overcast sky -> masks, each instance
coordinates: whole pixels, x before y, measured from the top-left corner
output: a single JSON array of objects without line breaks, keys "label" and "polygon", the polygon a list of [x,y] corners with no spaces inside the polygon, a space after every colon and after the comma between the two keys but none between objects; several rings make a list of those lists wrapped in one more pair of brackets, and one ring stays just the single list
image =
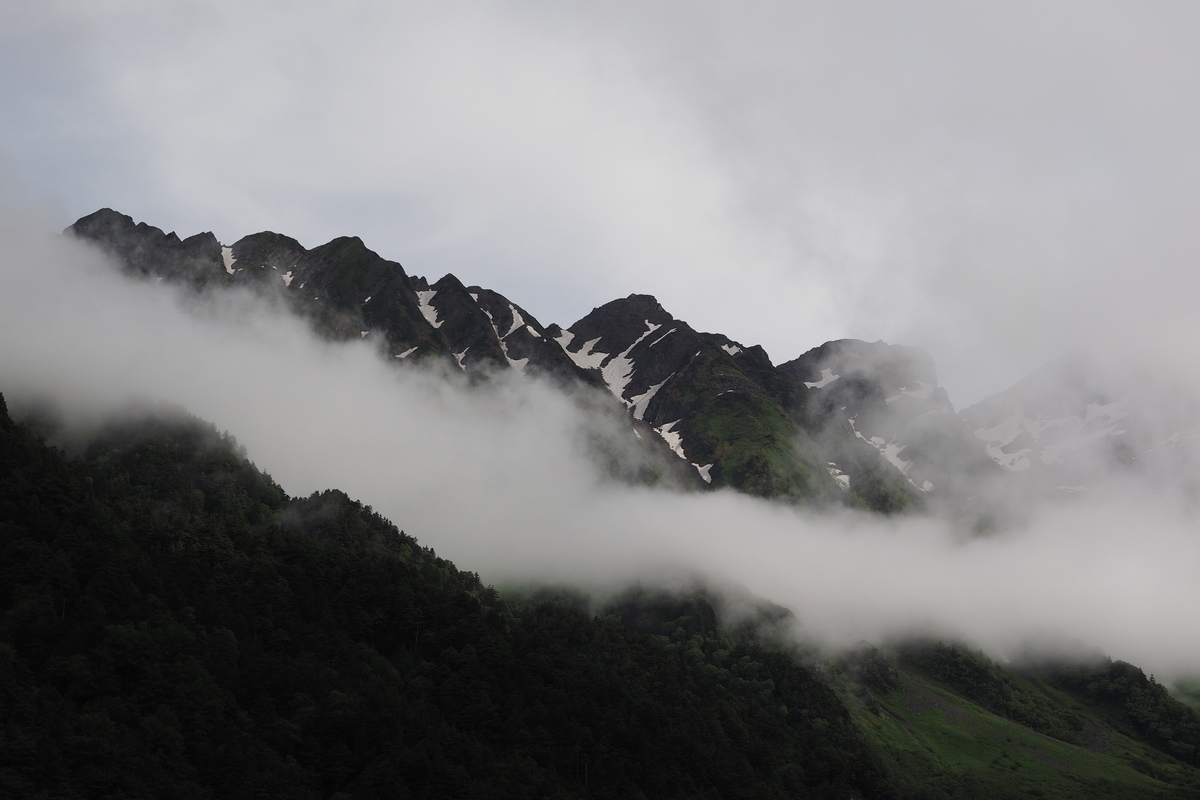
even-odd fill
[{"label": "overcast sky", "polygon": [[1011,384],[1029,370],[1081,344],[1137,348],[1185,361],[1198,332],[1196,212],[1200,210],[1199,7],[1195,3],[1018,2],[541,3],[203,2],[0,0],[0,178],[9,197],[57,229],[104,205],[182,235],[211,229],[226,244],[263,228],[288,233],[309,247],[351,233],[413,273],[435,278],[448,271],[505,294],[546,323],[568,324],[603,302],[635,292],[650,293],[693,326],[765,346],[777,364],[831,338],[847,336],[921,345],[931,352],[958,408]]}]

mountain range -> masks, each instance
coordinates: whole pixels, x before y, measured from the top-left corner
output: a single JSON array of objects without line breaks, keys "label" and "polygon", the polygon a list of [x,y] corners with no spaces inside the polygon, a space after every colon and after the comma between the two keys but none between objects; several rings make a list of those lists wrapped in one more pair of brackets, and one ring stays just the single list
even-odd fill
[{"label": "mountain range", "polygon": [[729,487],[753,495],[797,502],[843,505],[888,513],[923,508],[985,506],[997,494],[1066,495],[1088,491],[1113,468],[1187,477],[1200,436],[1200,403],[1180,389],[1166,391],[1149,376],[1137,381],[1080,356],[1059,359],[1007,389],[957,413],[938,381],[934,361],[921,348],[848,339],[827,342],[776,365],[762,347],[699,331],[671,315],[653,296],[636,294],[606,303],[567,327],[541,324],[530,312],[496,291],[466,284],[450,273],[431,283],[372,251],[358,237],[341,237],[309,250],[285,235],[262,231],[225,246],[210,232],[184,238],[103,208],[68,227],[65,234],[101,247],[130,274],[187,285],[206,293],[239,286],[277,298],[328,339],[371,341],[389,361],[435,365],[479,383],[497,372],[514,371],[549,378],[565,389],[591,387],[612,395],[611,411],[623,409],[647,465],[623,473],[638,480],[666,480],[695,489]]},{"label": "mountain range", "polygon": [[825,654],[790,635],[792,614],[771,603],[699,584],[665,589],[634,585],[601,601],[566,587],[496,591],[336,489],[293,498],[250,462],[232,437],[173,408],[128,414],[99,426],[74,457],[46,444],[33,425],[13,422],[0,395],[0,796],[15,798],[577,798],[852,798],[882,800],[1007,800],[1014,798],[1193,800],[1200,796],[1200,715],[1183,701],[1200,703],[1200,691],[1171,692],[1133,665],[1096,655],[1001,664],[960,644],[914,639]]},{"label": "mountain range", "polygon": [[[141,408],[97,424],[66,453],[46,443],[53,425],[32,414],[15,421],[0,394],[0,797],[487,797],[972,798],[1200,798],[1200,689],[1185,682],[1171,691],[1135,666],[1095,653],[1026,655],[1002,664],[965,645],[915,635],[828,652],[797,635],[791,610],[700,581],[667,589],[631,584],[599,599],[562,585],[496,591],[335,488],[295,498],[254,465],[232,437],[179,409]],[[701,492],[723,487],[782,502],[855,507],[885,513],[972,506],[1034,493],[1070,499],[1099,487],[1114,468],[1151,477],[1190,476],[1199,415],[1192,397],[1125,366],[1065,357],[971,408],[955,412],[929,355],[916,347],[852,340],[829,341],[777,366],[761,347],[693,329],[646,294],[610,301],[566,328],[543,324],[506,297],[447,275],[431,284],[348,237],[308,250],[284,235],[260,232],[227,246],[208,233],[183,239],[106,209],[79,220],[65,233],[103,248],[129,275],[186,286],[204,296],[241,288],[285,306],[328,340],[370,342],[396,370],[421,368],[484,395],[514,371],[547,381],[618,425],[625,447],[597,451],[616,478]]]}]

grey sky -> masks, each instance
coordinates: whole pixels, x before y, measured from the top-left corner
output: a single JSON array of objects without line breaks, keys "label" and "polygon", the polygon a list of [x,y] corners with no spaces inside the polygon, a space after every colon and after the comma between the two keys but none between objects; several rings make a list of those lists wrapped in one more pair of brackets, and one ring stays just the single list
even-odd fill
[{"label": "grey sky", "polygon": [[1034,367],[1084,343],[1185,361],[1196,334],[1198,177],[1198,10],[1191,3],[1021,2],[604,3],[164,3],[135,0],[27,3],[8,0],[0,4],[0,171],[9,191],[60,228],[103,205],[184,235],[210,229],[226,242],[263,228],[286,232],[308,246],[351,233],[414,273],[436,277],[448,271],[511,296],[545,322],[568,324],[613,297],[647,291],[692,325],[765,346],[777,363],[841,335],[922,345],[932,352],[957,407],[1010,384]]}]

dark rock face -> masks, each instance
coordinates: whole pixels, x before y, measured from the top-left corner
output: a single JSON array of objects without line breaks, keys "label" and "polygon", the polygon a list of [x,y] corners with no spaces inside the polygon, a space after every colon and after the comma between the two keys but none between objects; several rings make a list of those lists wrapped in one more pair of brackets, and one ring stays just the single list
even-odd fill
[{"label": "dark rock face", "polygon": [[[485,381],[491,376],[509,369],[546,377],[564,387],[604,385],[598,374],[578,367],[553,337],[562,333],[556,325],[548,329],[529,313],[495,291],[465,286],[451,274],[430,285],[425,278],[407,275],[400,264],[381,257],[356,237],[341,237],[309,250],[288,236],[262,231],[224,247],[209,233],[184,240],[110,210],[102,210],[75,223],[64,232],[102,247],[132,274],[185,284],[204,291],[238,287],[266,295],[305,318],[319,335],[335,340],[365,340],[373,343],[394,362],[419,361],[441,362],[449,372],[461,371],[473,380]],[[629,441],[619,445],[593,437],[586,443],[606,472],[617,480],[691,487],[703,484],[694,469],[683,463],[645,426],[629,432]],[[588,413],[599,415],[622,414],[622,407],[598,408],[591,404]]]},{"label": "dark rock face", "polygon": [[106,208],[80,219],[64,232],[70,235],[97,243],[135,274],[179,280],[199,286],[221,281],[226,274],[221,267],[222,262],[220,245],[211,232],[201,233],[182,240],[173,232],[165,233],[160,229],[141,223],[135,223],[131,217]]},{"label": "dark rock face", "polygon": [[435,325],[455,360],[464,370],[486,366],[492,368],[508,368],[509,364],[495,328],[490,318],[463,284],[454,275],[446,275],[430,287],[423,279],[415,279],[412,284],[419,294],[427,318]]},{"label": "dark rock face", "polygon": [[[292,246],[292,242],[276,234],[263,233],[250,237],[279,242],[264,260],[235,261],[234,268],[269,275],[275,291],[281,292],[292,306],[313,320],[318,330],[337,338],[360,338],[365,330],[391,356],[407,352],[435,354],[443,348],[441,340],[419,312],[417,298],[401,265],[384,259],[369,249],[357,237],[339,238],[309,251]],[[232,246],[235,259],[242,250],[244,239]]]},{"label": "dark rock face", "polygon": [[630,295],[597,308],[559,335],[558,339],[566,352],[580,368],[597,370],[614,396],[633,408],[635,418],[643,419],[659,387],[682,367],[703,346],[700,336],[685,323],[676,320],[650,295]]},{"label": "dark rock face", "polygon": [[[637,445],[597,444],[597,451],[613,476],[639,481],[651,474],[668,475],[675,484],[734,488],[759,496],[899,511],[928,503],[983,507],[992,499],[1021,494],[1082,490],[1113,469],[1140,470],[1163,480],[1182,481],[1200,462],[1200,404],[1189,391],[1071,357],[1053,363],[958,415],[940,386],[931,356],[918,348],[847,339],[828,342],[776,367],[760,346],[746,346],[721,334],[700,332],[672,316],[653,296],[636,294],[602,305],[566,329],[541,323],[506,297],[447,275],[431,284],[371,250],[358,237],[340,237],[310,250],[288,236],[262,231],[224,247],[210,232],[183,238],[103,208],[71,225],[64,233],[98,245],[133,275],[181,284],[206,293],[235,287],[263,294],[303,317],[322,336],[335,340],[367,340],[394,362],[438,362],[478,383],[509,370],[550,377],[562,387],[603,387],[615,400],[609,409],[579,395],[589,414],[627,414]],[[1200,483],[1185,488],[1200,497]]]},{"label": "dark rock face", "polygon": [[562,378],[578,379],[588,383],[594,383],[593,377],[577,367],[555,340],[551,328],[558,332],[557,326],[544,327],[529,313],[496,292],[473,285],[466,290],[486,316],[499,343],[504,357],[509,364],[528,370],[545,373]]}]

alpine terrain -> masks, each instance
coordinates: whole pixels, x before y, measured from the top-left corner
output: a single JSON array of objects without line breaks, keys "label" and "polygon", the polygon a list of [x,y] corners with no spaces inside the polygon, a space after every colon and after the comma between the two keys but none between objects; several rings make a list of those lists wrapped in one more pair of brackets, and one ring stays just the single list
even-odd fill
[{"label": "alpine terrain", "polygon": [[[1193,695],[1174,694],[1135,665],[1105,657],[994,659],[961,643],[916,636],[829,653],[795,640],[790,610],[699,583],[670,591],[637,585],[598,599],[565,587],[498,592],[335,488],[296,498],[254,465],[232,437],[179,409],[154,409],[103,422],[64,453],[35,413],[22,420],[0,399],[0,794],[6,797],[619,798],[1200,798],[1200,720]],[[967,509],[981,518],[995,496],[1037,494],[1068,502],[1100,487],[1114,469],[1187,484],[1200,431],[1200,407],[1187,392],[1080,358],[1063,359],[962,412],[952,406],[930,355],[917,347],[853,340],[829,341],[778,364],[760,346],[697,330],[645,294],[605,302],[571,325],[544,324],[511,299],[448,274],[431,283],[348,236],[308,250],[286,235],[263,231],[224,245],[209,232],[182,238],[104,208],[75,222],[64,234],[104,250],[127,275],[186,286],[203,297],[239,288],[281,305],[327,339],[367,341],[396,370],[424,368],[485,394],[514,370],[547,382],[618,423],[625,446],[594,452],[616,479],[686,492],[735,491],[782,503],[862,510],[860,517]]]}]

